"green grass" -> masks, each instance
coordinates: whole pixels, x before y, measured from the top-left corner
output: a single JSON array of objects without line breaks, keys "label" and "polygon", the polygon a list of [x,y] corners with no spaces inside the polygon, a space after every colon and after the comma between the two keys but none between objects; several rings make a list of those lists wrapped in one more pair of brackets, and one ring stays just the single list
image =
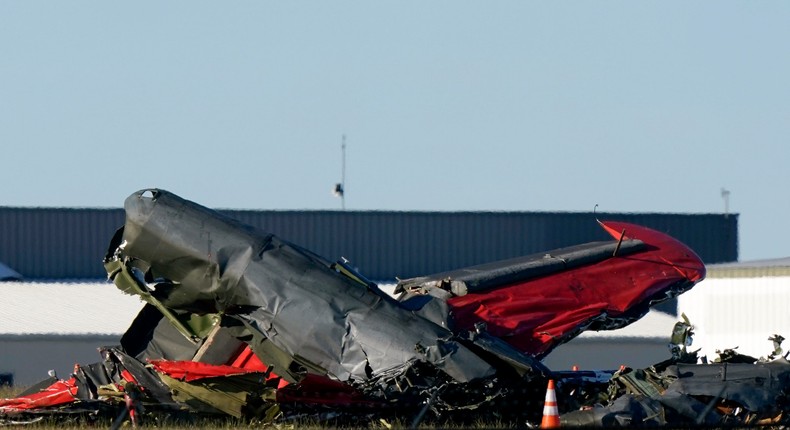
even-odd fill
[{"label": "green grass", "polygon": [[[292,430],[326,430],[331,429],[358,430],[403,430],[411,428],[411,420],[375,419],[369,422],[355,425],[345,425],[327,424],[316,419],[304,418],[293,421],[268,424],[247,421],[230,418],[226,419],[198,419],[191,423],[167,424],[160,424],[153,422],[144,422],[142,428],[177,430],[199,429],[204,430],[251,429]],[[41,420],[24,425],[13,425],[14,418],[0,418],[0,428],[4,427],[43,430],[59,430],[109,428],[112,422],[107,418],[89,423],[80,420],[66,421],[44,416]],[[480,428],[478,429],[504,428],[509,427],[502,423],[481,421],[464,425],[449,423],[436,424],[424,423],[417,427],[421,430]],[[16,387],[0,386],[0,399],[16,397],[28,387]],[[132,429],[131,424],[127,420],[122,429]]]},{"label": "green grass", "polygon": [[[410,429],[410,423],[397,421],[374,421],[365,426],[338,427],[315,421],[307,420],[285,423],[266,424],[254,423],[230,419],[226,420],[210,420],[206,419],[190,424],[161,425],[150,422],[144,422],[141,428],[172,430],[192,430],[196,429],[207,430],[252,429],[293,430],[335,430],[339,429],[348,430],[403,430]],[[91,423],[67,422],[56,422],[51,420],[43,419],[43,420],[25,425],[24,429],[49,430],[68,430],[106,428],[110,428],[111,422],[103,420]],[[480,422],[462,426],[450,424],[438,426],[429,424],[419,425],[418,430],[455,429],[481,429],[508,428],[500,423],[490,423]],[[128,421],[123,424],[123,429],[131,429],[132,425]],[[2,424],[11,424],[3,421],[0,427],[6,427]]]}]

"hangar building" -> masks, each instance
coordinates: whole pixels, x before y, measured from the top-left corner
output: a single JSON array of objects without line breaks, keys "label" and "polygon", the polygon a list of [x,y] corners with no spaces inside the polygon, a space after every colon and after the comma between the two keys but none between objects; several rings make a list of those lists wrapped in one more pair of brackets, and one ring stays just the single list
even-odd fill
[{"label": "hangar building", "polygon": [[[596,219],[632,222],[666,232],[690,246],[708,263],[735,262],[738,258],[738,216],[733,214],[666,214],[535,212],[410,212],[388,211],[278,211],[220,210],[225,214],[307,248],[329,259],[348,258],[366,276],[381,283],[393,283],[397,279],[424,275],[593,241],[610,239],[596,223]],[[0,374],[10,375],[18,385],[27,385],[44,378],[47,370],[54,369],[63,377],[76,364],[98,362],[97,346],[116,344],[143,304],[136,298],[123,295],[111,284],[104,281],[106,275],[101,262],[113,233],[125,222],[122,209],[0,207],[0,262],[11,272],[22,276],[22,282],[0,282],[0,324]],[[654,346],[665,344],[673,318],[664,314],[651,312],[642,324],[655,328],[638,328],[640,339]],[[578,339],[595,349],[620,347],[626,351],[635,351],[633,341],[623,348],[623,336],[606,336],[593,339],[594,333]],[[564,367],[563,354],[553,353],[550,358]],[[572,350],[565,355],[578,358],[579,350]]]}]

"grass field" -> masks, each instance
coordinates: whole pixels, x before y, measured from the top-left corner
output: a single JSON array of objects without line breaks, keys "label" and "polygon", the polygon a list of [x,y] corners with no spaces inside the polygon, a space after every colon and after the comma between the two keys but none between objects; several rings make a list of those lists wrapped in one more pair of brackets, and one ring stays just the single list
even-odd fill
[{"label": "grass field", "polygon": [[[306,419],[292,422],[268,424],[247,421],[230,418],[231,419],[200,419],[188,424],[163,424],[150,422],[144,423],[142,427],[177,430],[194,429],[213,430],[251,428],[261,428],[283,430],[325,430],[340,427],[336,425],[323,423],[316,420]],[[0,418],[0,427],[7,427],[45,430],[111,428],[111,420],[101,420],[87,423],[83,420],[64,421],[60,420],[56,421],[45,417],[38,421],[26,424],[19,421]],[[342,425],[343,429],[390,430],[406,429],[411,428],[411,420],[374,420],[363,425]],[[462,426],[450,424],[446,424],[438,426],[434,424],[424,424],[417,427],[418,429],[433,430],[438,428],[449,429],[473,428],[478,429],[507,428],[512,427],[502,423],[480,422]],[[13,398],[23,391],[27,387],[16,387],[0,386],[0,399],[7,398]],[[123,424],[122,428],[133,428],[128,420]]]}]

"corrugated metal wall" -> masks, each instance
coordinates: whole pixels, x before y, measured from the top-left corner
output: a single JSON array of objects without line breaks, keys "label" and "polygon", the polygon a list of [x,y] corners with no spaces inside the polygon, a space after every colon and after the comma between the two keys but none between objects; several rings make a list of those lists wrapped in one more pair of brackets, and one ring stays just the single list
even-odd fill
[{"label": "corrugated metal wall", "polygon": [[120,209],[20,208],[7,208],[0,208],[0,260],[27,278],[34,279],[77,279],[106,277],[101,261],[113,234],[124,221],[124,212]]},{"label": "corrugated metal wall", "polygon": [[[596,225],[595,218],[628,221],[667,232],[690,246],[708,263],[737,261],[737,215],[701,214],[638,214],[515,212],[405,212],[383,211],[252,211],[222,210],[229,216],[272,233],[311,250],[331,260],[347,256],[367,277],[377,280],[413,277],[516,256],[524,255],[595,240],[605,240],[609,237]],[[0,208],[0,260],[29,279],[66,279],[101,278],[105,276],[101,261],[113,232],[123,224],[123,211],[119,209]]]}]

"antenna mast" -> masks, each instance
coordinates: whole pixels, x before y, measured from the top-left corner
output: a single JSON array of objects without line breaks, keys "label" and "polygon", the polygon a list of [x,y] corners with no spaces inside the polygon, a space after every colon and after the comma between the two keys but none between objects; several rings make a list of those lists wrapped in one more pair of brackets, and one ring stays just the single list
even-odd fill
[{"label": "antenna mast", "polygon": [[729,211],[729,201],[730,191],[722,187],[721,190],[721,197],[723,198],[724,202],[724,217],[728,219]]},{"label": "antenna mast", "polygon": [[341,198],[341,206],[342,210],[345,210],[345,182],[346,160],[346,136],[344,133],[342,136],[342,143],[341,147],[342,155],[342,161],[341,182],[336,184],[333,191],[333,194]]}]

